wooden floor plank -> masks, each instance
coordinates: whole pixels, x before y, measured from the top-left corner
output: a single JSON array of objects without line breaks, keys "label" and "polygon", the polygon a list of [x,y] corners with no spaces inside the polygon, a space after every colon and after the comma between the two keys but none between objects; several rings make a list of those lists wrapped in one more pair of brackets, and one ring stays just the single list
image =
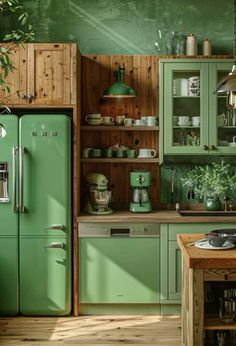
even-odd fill
[{"label": "wooden floor plank", "polygon": [[67,345],[94,346],[99,345],[108,346],[126,344],[130,346],[148,346],[152,345],[165,346],[181,346],[181,331],[180,326],[181,322],[179,316],[143,316],[92,316],[70,317],[44,317],[40,318],[36,317],[22,317],[0,318],[0,345],[13,345],[42,346]]}]

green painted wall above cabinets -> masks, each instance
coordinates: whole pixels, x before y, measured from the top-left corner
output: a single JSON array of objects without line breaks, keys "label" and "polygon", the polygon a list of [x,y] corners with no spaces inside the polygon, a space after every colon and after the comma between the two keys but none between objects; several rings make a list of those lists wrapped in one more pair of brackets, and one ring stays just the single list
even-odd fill
[{"label": "green painted wall above cabinets", "polygon": [[[198,54],[202,54],[202,42],[207,36],[212,42],[212,54],[232,54],[234,34],[233,29],[234,5],[233,0],[132,0],[41,0],[34,1],[29,0],[22,0],[30,14],[36,34],[36,42],[77,42],[82,54],[167,54],[166,45],[171,38],[171,32],[176,31],[185,34],[194,33],[197,37],[199,45]],[[14,27],[14,17],[1,16],[0,27],[0,33]]]}]

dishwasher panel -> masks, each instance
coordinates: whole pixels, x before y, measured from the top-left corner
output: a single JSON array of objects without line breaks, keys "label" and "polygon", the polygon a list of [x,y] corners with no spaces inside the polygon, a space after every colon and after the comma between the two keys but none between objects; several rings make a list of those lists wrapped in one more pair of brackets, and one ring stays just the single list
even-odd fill
[{"label": "dishwasher panel", "polygon": [[86,224],[80,228],[79,251],[79,303],[134,303],[159,304],[159,279],[160,275],[159,256],[159,225],[138,225],[134,226],[117,224],[115,225],[91,225],[87,229],[96,229],[93,233],[86,236]]}]

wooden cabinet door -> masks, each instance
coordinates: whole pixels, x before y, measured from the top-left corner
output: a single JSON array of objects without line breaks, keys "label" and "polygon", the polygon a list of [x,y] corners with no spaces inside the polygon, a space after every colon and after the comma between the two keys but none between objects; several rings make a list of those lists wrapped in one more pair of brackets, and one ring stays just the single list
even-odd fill
[{"label": "wooden cabinet door", "polygon": [[[27,44],[23,46],[18,46],[14,48],[9,56],[10,61],[14,67],[14,70],[9,72],[8,76],[6,78],[5,82],[0,90],[0,99],[5,105],[10,104],[25,104],[29,102],[22,95],[26,95],[27,85]],[[6,48],[10,46],[10,44],[2,43],[1,42],[1,46]],[[9,87],[10,91],[9,93],[4,90],[5,86]],[[20,96],[19,98],[18,93]]]},{"label": "wooden cabinet door", "polygon": [[28,44],[28,93],[31,103],[41,105],[45,104],[49,105],[72,104],[76,103],[76,44],[41,44]]}]

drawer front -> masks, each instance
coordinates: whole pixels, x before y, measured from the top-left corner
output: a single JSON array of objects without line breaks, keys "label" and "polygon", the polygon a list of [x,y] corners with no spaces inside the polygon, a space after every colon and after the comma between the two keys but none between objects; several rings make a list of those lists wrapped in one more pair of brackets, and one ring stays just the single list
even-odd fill
[{"label": "drawer front", "polygon": [[194,223],[184,224],[178,223],[180,224],[169,224],[169,240],[176,240],[176,236],[177,234],[196,233],[207,233],[213,230],[220,229],[228,229],[235,228],[236,230],[236,224],[234,223]]}]

